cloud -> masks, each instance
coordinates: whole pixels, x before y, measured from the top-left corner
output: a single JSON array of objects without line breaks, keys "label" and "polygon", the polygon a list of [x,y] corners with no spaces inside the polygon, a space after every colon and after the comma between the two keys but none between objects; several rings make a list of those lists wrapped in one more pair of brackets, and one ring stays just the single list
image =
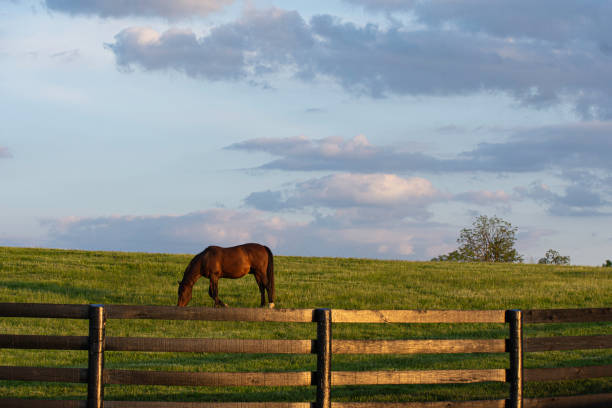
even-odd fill
[{"label": "cloud", "polygon": [[518,198],[501,190],[495,191],[472,191],[453,194],[436,189],[429,180],[419,177],[403,177],[393,174],[361,174],[339,173],[300,182],[281,191],[265,191],[252,193],[244,199],[246,205],[263,211],[291,213],[310,213],[319,225],[338,228],[349,228],[353,226],[367,226],[373,228],[394,228],[398,222],[418,221],[422,222],[432,217],[431,206],[437,203],[460,202],[480,206],[501,205],[508,206]]},{"label": "cloud", "polygon": [[469,166],[474,170],[508,172],[530,172],[556,168],[567,170],[574,169],[598,169],[606,171],[612,171],[612,163],[609,159],[609,153],[612,149],[612,122],[593,122],[568,125],[550,126],[525,130],[517,133],[503,143],[481,143],[473,150],[462,153],[462,157],[469,160]]},{"label": "cloud", "polygon": [[118,66],[129,70],[134,64],[148,70],[178,70],[189,76],[213,81],[247,79],[278,71],[280,67],[293,64],[299,49],[310,47],[311,37],[304,26],[304,22],[296,12],[282,12],[274,9],[264,13],[252,10],[246,12],[242,19],[237,22],[213,27],[207,36],[198,38],[194,32],[189,29],[170,29],[161,34],[150,28],[134,27],[125,29],[115,36],[115,43],[105,45],[115,54]]},{"label": "cloud", "polygon": [[[281,157],[263,164],[260,169],[277,169],[287,171],[332,171],[341,173],[308,180],[283,191],[254,192],[244,200],[247,205],[266,211],[278,211],[302,209],[307,207],[332,209],[336,218],[356,223],[364,223],[372,220],[409,218],[419,220],[431,218],[429,205],[441,202],[462,202],[484,207],[493,205],[507,207],[517,200],[529,199],[545,205],[549,214],[565,216],[590,216],[609,215],[612,196],[612,163],[608,157],[612,147],[612,122],[592,122],[567,125],[541,127],[517,131],[503,142],[478,144],[474,149],[459,153],[456,157],[442,159],[422,153],[404,151],[401,147],[372,145],[363,134],[347,140],[340,137],[312,139],[306,137],[253,139],[230,145],[227,149],[265,152]],[[546,173],[563,179],[564,193],[557,193],[534,185],[528,188],[518,187],[513,194],[503,190],[489,191],[440,192],[426,179],[418,177],[404,178],[396,174],[417,172],[443,174],[482,173],[538,174]]]},{"label": "cloud", "polygon": [[5,158],[11,158],[13,157],[11,153],[7,147],[4,147],[0,146],[0,159]]},{"label": "cloud", "polygon": [[66,63],[70,63],[75,61],[81,57],[81,54],[79,49],[71,49],[73,50],[68,50],[51,54],[50,57],[55,60]]},{"label": "cloud", "polygon": [[493,36],[538,39],[554,42],[566,42],[578,39],[600,41],[605,45],[612,34],[612,28],[607,23],[608,17],[612,15],[612,7],[609,3],[596,0],[587,0],[577,3],[572,0],[543,0],[535,2],[527,0],[497,1],[479,0],[431,0],[427,1],[375,0],[344,0],[350,3],[363,6],[367,10],[391,13],[407,12],[414,16],[421,23],[433,28],[444,28],[472,32],[483,32]]},{"label": "cloud", "polygon": [[[254,82],[280,72],[288,73],[303,81],[313,81],[320,77],[330,79],[352,94],[379,97],[390,95],[465,95],[487,91],[507,93],[523,104],[544,107],[563,102],[572,103],[578,113],[587,118],[612,118],[612,60],[595,42],[573,41],[552,45],[547,41],[489,36],[478,32],[432,28],[413,30],[398,23],[387,29],[371,24],[359,26],[328,15],[314,16],[308,23],[296,12],[276,9],[256,10],[249,7],[238,20],[214,26],[207,35],[199,36],[190,30],[171,29],[161,34],[149,28],[131,27],[115,35],[115,42],[106,46],[115,54],[118,67],[128,70],[138,66],[146,70],[176,70],[198,79]],[[565,20],[566,25],[573,26],[574,20]]]},{"label": "cloud", "polygon": [[429,257],[428,248],[444,242],[451,242],[456,231],[444,225],[432,223],[398,221],[376,225],[348,225],[340,227],[326,223],[321,218],[310,221],[295,221],[260,211],[250,210],[212,209],[183,215],[133,216],[123,216],[88,218],[71,218],[48,220],[44,224],[50,230],[46,246],[82,249],[185,253],[195,253],[212,244],[227,246],[253,241],[269,245],[276,254],[308,256],[355,256],[375,258],[418,259]]},{"label": "cloud", "polygon": [[550,187],[542,183],[533,183],[529,188],[516,188],[515,190],[520,196],[544,203],[548,205],[548,211],[551,215],[575,217],[578,216],[610,216],[612,213],[609,208],[612,202],[604,198],[601,193],[592,190],[586,186],[573,184],[565,187],[563,194],[553,192]]},{"label": "cloud", "polygon": [[334,210],[332,223],[337,224],[340,219],[353,223],[378,222],[382,220],[407,218],[424,219],[431,215],[426,209],[431,203],[444,199],[447,195],[435,189],[429,180],[417,177],[405,178],[392,174],[358,174],[340,173],[312,179],[298,183],[286,192],[274,191],[255,192],[246,197],[245,204],[261,210],[271,211],[303,209],[309,207],[314,208],[316,212],[323,208]]},{"label": "cloud", "polygon": [[481,143],[473,149],[459,153],[456,157],[442,159],[420,152],[406,151],[400,146],[373,146],[363,134],[347,140],[340,137],[312,139],[303,136],[291,138],[264,138],[252,139],[230,145],[226,149],[265,152],[280,157],[264,164],[259,168],[292,171],[341,171],[371,173],[378,172],[402,173],[407,172],[457,173],[466,172],[520,173],[559,170],[565,171],[587,169],[612,172],[612,163],[609,159],[609,153],[612,149],[612,122],[591,122],[577,124],[541,127],[517,131],[504,141],[497,143]]},{"label": "cloud", "polygon": [[262,169],[275,169],[293,171],[311,171],[326,170],[370,173],[377,172],[401,172],[413,170],[420,170],[439,171],[444,169],[444,161],[418,152],[405,151],[395,146],[387,146],[383,147],[372,145],[365,136],[359,135],[347,140],[341,137],[332,137],[320,139],[313,139],[303,136],[287,138],[262,138],[252,139],[230,145],[225,149],[266,152],[281,157],[261,166]]},{"label": "cloud", "polygon": [[185,18],[197,16],[206,16],[223,8],[233,3],[234,0],[174,0],[170,1],[164,0],[45,0],[46,7],[50,10],[66,13],[73,15],[96,15],[102,17],[151,16],[157,16],[172,19]]},{"label": "cloud", "polygon": [[116,216],[89,218],[70,217],[62,219],[45,220],[44,224],[49,230],[49,242],[60,247],[84,249],[167,252],[196,252],[208,245],[233,245],[240,242],[261,241],[276,245],[275,231],[286,229],[291,225],[280,218],[264,214],[258,211],[239,211],[224,209],[212,209],[178,216],[165,215],[153,216]]}]

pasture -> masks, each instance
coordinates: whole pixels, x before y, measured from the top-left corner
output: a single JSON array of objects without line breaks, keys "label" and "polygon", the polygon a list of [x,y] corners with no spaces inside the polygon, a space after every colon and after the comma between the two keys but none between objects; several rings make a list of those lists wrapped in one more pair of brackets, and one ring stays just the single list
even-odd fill
[{"label": "pasture", "polygon": [[[478,309],[611,307],[612,302],[612,274],[605,268],[564,266],[411,262],[332,258],[305,258],[276,256],[275,260],[277,308],[396,309]],[[43,303],[176,305],[178,284],[192,255],[180,255],[0,248],[0,302],[38,302]],[[313,370],[316,364],[314,356],[303,356],[112,352],[107,354],[105,368],[199,371],[246,371]],[[107,336],[301,339],[314,337],[314,328],[311,324],[166,321],[115,321],[107,323]],[[117,400],[292,401],[312,400],[314,390],[298,388],[243,388],[106,386],[106,398]],[[468,384],[464,385],[337,387],[332,396],[334,401],[461,400],[503,398],[508,394],[504,384]],[[338,370],[474,369],[507,367],[507,358],[493,354],[434,355],[334,356],[332,364]],[[410,339],[503,338],[508,334],[502,325],[486,324],[445,325],[441,324],[383,325],[334,324],[334,338]],[[87,352],[10,350],[0,350],[0,365],[20,365],[64,367],[87,367]],[[0,333],[82,335],[88,331],[84,321],[4,318],[0,320]],[[612,364],[612,350],[528,353],[524,367],[556,367]],[[21,398],[45,395],[50,398],[83,398],[84,385],[38,384],[0,381],[0,396]],[[526,397],[612,392],[612,379],[526,384]],[[258,307],[260,298],[255,280],[248,276],[237,280],[222,279],[219,283],[219,291],[225,302],[234,307]],[[530,325],[526,330],[528,336],[612,334],[611,324]],[[195,285],[190,306],[213,306],[208,293],[208,281],[203,278]]]}]

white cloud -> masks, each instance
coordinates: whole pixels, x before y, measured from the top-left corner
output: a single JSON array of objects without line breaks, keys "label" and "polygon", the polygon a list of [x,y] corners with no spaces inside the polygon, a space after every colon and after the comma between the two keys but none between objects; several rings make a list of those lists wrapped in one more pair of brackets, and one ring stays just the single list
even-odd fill
[{"label": "white cloud", "polygon": [[268,191],[251,193],[245,200],[245,204],[264,211],[302,210],[309,207],[320,218],[319,212],[327,213],[326,208],[334,213],[326,218],[326,223],[347,227],[353,224],[368,224],[372,225],[385,223],[391,220],[401,220],[406,218],[425,219],[431,215],[428,210],[429,204],[446,199],[450,196],[435,189],[429,180],[418,177],[404,178],[394,174],[361,174],[339,173],[300,182],[285,191]]},{"label": "white cloud", "polygon": [[399,206],[426,202],[436,199],[440,194],[427,179],[416,177],[406,179],[393,174],[356,174],[342,173],[311,180],[298,184],[297,188],[300,196],[307,201],[325,203],[335,206]]}]

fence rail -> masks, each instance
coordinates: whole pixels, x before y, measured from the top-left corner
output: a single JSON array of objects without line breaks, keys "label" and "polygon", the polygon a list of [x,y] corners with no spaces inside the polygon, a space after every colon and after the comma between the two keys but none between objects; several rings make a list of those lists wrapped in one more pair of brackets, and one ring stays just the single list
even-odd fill
[{"label": "fence rail", "polygon": [[[523,398],[523,381],[549,381],[612,377],[612,365],[581,367],[524,369],[523,364],[524,353],[531,352],[612,348],[612,335],[523,338],[523,324],[591,322],[612,322],[612,308],[582,309],[461,311],[455,310],[350,310],[310,309],[246,309],[180,308],[169,306],[96,305],[70,305],[15,303],[0,303],[0,317],[89,319],[89,336],[60,336],[0,334],[0,348],[29,349],[88,350],[88,368],[59,368],[0,366],[0,380],[88,383],[87,401],[50,401],[19,399],[0,399],[2,407],[110,407],[239,408],[387,408],[392,406],[409,408],[468,407],[533,407],[612,406],[612,393],[580,396],[531,399]],[[287,372],[192,372],[103,369],[104,351],[134,351],[224,353],[317,354],[317,371]],[[105,337],[105,324],[107,319],[147,319],[307,323],[316,323],[316,339],[298,340],[266,340],[232,339],[114,337]],[[192,386],[315,386],[317,390],[315,402],[207,403],[173,403],[104,401],[104,384]],[[481,382],[504,382],[510,384],[509,399],[484,401],[385,403],[331,402],[331,386],[349,385],[478,383]],[[511,369],[374,371],[332,371],[331,354],[392,354],[464,353],[508,353]],[[332,340],[331,323],[508,323],[508,339],[449,340]]]}]

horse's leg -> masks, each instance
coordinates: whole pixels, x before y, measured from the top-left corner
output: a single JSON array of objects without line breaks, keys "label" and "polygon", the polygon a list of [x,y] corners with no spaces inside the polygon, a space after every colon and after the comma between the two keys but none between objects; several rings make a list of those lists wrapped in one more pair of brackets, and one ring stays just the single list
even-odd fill
[{"label": "horse's leg", "polygon": [[260,307],[261,306],[262,308],[265,304],[265,288],[266,286],[264,282],[264,275],[259,271],[255,270],[253,273],[255,279],[258,285],[260,293],[261,299]]},{"label": "horse's leg", "polygon": [[218,284],[219,276],[215,274],[211,274],[210,279],[209,290],[209,294],[214,300],[214,307],[227,307],[227,305],[221,301],[218,295]]}]

